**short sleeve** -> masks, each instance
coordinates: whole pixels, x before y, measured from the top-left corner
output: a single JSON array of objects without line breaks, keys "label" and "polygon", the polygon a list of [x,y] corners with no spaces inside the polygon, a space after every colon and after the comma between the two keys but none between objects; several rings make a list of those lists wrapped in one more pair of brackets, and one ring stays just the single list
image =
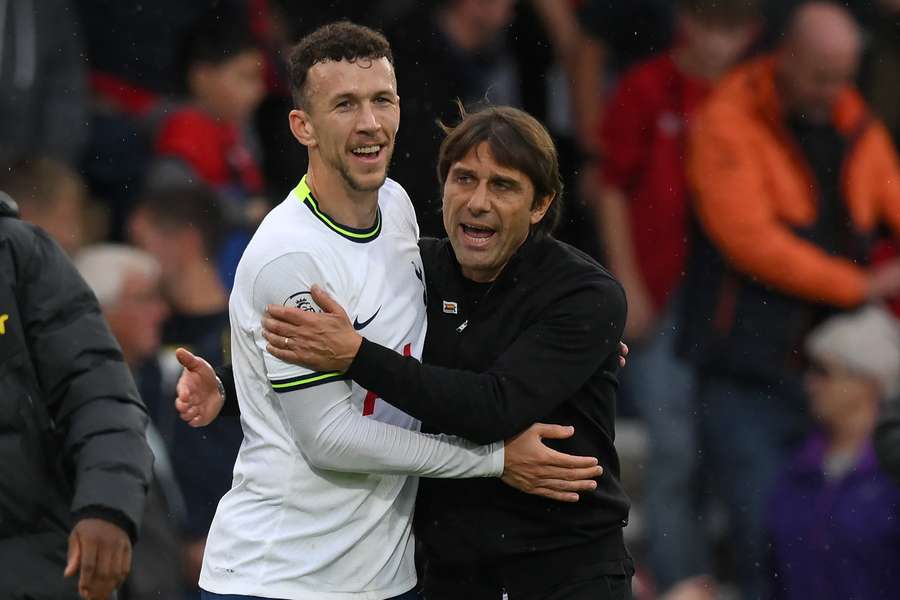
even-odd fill
[{"label": "short sleeve", "polygon": [[[261,270],[254,284],[252,301],[254,311],[261,316],[265,313],[266,306],[270,304],[295,307],[303,310],[321,312],[320,307],[312,300],[311,289],[314,284],[320,285],[338,302],[346,308],[346,293],[341,284],[337,266],[307,252],[297,252],[283,255],[266,264]],[[317,372],[276,359],[266,351],[266,340],[262,337],[260,328],[254,328],[254,340],[263,353],[267,377],[275,392],[284,393],[347,379],[342,372]]]}]

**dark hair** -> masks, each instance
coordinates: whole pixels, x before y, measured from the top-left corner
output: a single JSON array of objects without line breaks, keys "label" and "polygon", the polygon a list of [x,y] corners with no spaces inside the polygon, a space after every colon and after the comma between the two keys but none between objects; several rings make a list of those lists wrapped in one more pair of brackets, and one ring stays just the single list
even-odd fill
[{"label": "dark hair", "polygon": [[0,189],[13,197],[20,207],[28,205],[39,211],[51,210],[56,201],[58,190],[68,182],[84,193],[88,192],[86,186],[80,175],[64,163],[51,158],[39,156],[22,156],[0,166]]},{"label": "dark hair", "polygon": [[382,34],[370,28],[347,21],[340,21],[320,27],[302,39],[291,51],[289,61],[290,89],[296,107],[303,107],[305,103],[305,85],[310,67],[320,62],[345,60],[352,62],[361,59],[376,59],[385,58],[393,64],[393,58],[390,45]]},{"label": "dark hair", "polygon": [[520,171],[528,177],[534,186],[533,208],[544,196],[551,196],[550,205],[543,219],[532,228],[535,233],[552,234],[561,219],[563,187],[559,167],[558,154],[553,140],[546,128],[536,119],[524,111],[507,106],[487,106],[470,113],[458,102],[461,121],[456,127],[441,126],[447,135],[441,144],[438,157],[437,172],[439,183],[442,188],[452,165],[463,158],[469,151],[484,142],[488,144],[495,160],[502,166]]},{"label": "dark hair", "polygon": [[260,49],[260,45],[255,39],[247,23],[248,19],[233,10],[214,8],[197,19],[187,33],[182,45],[180,66],[182,82],[187,90],[189,74],[192,68],[200,64],[219,65],[247,51]]},{"label": "dark hair", "polygon": [[676,0],[677,9],[691,15],[701,21],[724,26],[736,26],[745,24],[759,18],[759,9],[757,0]]},{"label": "dark hair", "polygon": [[148,190],[139,199],[137,209],[145,212],[149,220],[161,228],[178,229],[189,227],[198,231],[201,235],[206,253],[210,257],[215,255],[224,236],[228,225],[218,197],[214,191],[203,185],[179,185],[175,186]]}]

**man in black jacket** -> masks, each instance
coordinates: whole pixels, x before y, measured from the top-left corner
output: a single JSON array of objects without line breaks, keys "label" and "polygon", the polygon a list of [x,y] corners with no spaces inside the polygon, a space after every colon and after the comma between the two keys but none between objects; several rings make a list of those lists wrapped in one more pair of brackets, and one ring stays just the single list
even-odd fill
[{"label": "man in black jacket", "polygon": [[[0,598],[62,599],[82,598],[106,600],[128,574],[152,466],[152,456],[145,439],[146,413],[118,347],[103,320],[95,298],[58,245],[41,230],[18,219],[14,202],[0,193],[0,422]],[[80,573],[78,580],[64,578]]]},{"label": "man in black jacket", "polygon": [[[557,501],[520,493],[496,481],[420,482],[415,529],[425,557],[424,587],[428,600],[498,598],[505,592],[510,600],[531,599],[627,598],[633,566],[622,539],[629,503],[620,485],[618,459],[613,445],[618,341],[624,326],[626,307],[622,286],[590,258],[548,235],[559,216],[561,187],[555,150],[551,138],[537,121],[517,109],[494,107],[470,114],[442,143],[438,171],[444,192],[443,217],[449,240],[424,240],[420,243],[427,284],[428,332],[422,364],[362,338],[341,308],[319,290],[313,296],[327,315],[272,307],[264,324],[272,355],[320,370],[340,370],[381,398],[422,421],[429,429],[460,435],[481,443],[513,437],[535,421],[574,426],[575,435],[551,444],[561,452],[598,458],[605,471],[593,491],[555,493]],[[185,406],[185,419],[198,415]],[[558,480],[546,485],[565,489]]]}]

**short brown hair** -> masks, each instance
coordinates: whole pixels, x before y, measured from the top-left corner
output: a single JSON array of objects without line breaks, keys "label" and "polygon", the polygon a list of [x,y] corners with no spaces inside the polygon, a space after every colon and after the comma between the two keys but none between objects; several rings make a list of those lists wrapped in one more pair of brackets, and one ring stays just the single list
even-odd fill
[{"label": "short brown hair", "polygon": [[345,60],[352,62],[361,59],[375,59],[385,58],[393,64],[393,58],[389,43],[382,34],[370,28],[347,21],[340,21],[320,27],[302,39],[289,54],[289,75],[291,92],[295,106],[299,108],[304,106],[306,98],[305,85],[310,67],[320,62]]},{"label": "short brown hair", "polygon": [[221,205],[220,200],[214,191],[201,184],[180,184],[172,187],[152,188],[145,191],[138,201],[136,208],[142,211],[158,227],[179,230],[185,228],[193,228],[201,235],[207,257],[215,256],[227,232],[226,216]]},{"label": "short brown hair", "polygon": [[551,196],[550,205],[544,217],[532,230],[536,233],[551,234],[561,219],[563,186],[560,174],[557,150],[550,134],[540,122],[524,111],[508,106],[484,106],[469,114],[459,102],[461,121],[455,128],[441,125],[447,135],[440,146],[437,167],[438,180],[442,189],[452,165],[463,158],[469,151],[482,143],[487,143],[495,160],[502,166],[520,171],[528,177],[534,186],[533,208],[544,196]]},{"label": "short brown hair", "polygon": [[82,195],[87,195],[87,186],[79,174],[64,163],[45,156],[22,156],[0,167],[0,189],[7,193],[22,207],[30,205],[38,212],[51,210],[58,197],[59,190],[67,184],[75,186]]},{"label": "short brown hair", "polygon": [[757,0],[678,0],[676,4],[678,10],[688,14],[703,22],[724,26],[739,26],[753,21],[759,18],[759,10]]}]

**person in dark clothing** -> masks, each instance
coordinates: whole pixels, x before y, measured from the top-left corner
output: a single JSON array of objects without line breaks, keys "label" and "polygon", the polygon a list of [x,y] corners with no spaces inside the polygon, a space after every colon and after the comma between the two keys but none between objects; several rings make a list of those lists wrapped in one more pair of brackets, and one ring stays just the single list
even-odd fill
[{"label": "person in dark clothing", "polygon": [[[161,266],[162,292],[172,312],[162,325],[161,340],[169,359],[173,348],[183,346],[220,364],[227,360],[230,337],[227,293],[215,268],[214,258],[226,231],[225,220],[216,195],[204,186],[193,185],[146,192],[139,201],[130,221],[130,234],[134,243],[155,257]],[[152,418],[173,457],[174,472],[184,496],[187,511],[185,553],[187,557],[189,578],[195,584],[198,578],[207,535],[220,499],[231,487],[234,464],[243,436],[238,420],[222,419],[200,432],[181,423],[170,400],[171,387],[156,396],[160,401],[148,407]],[[177,361],[164,359],[166,375],[165,380],[174,384],[180,371]]]},{"label": "person in dark clothing", "polygon": [[[450,239],[423,239],[420,244],[427,285],[425,299],[429,318],[423,365],[362,338],[341,308],[319,289],[313,292],[316,303],[331,314],[320,315],[271,307],[264,324],[272,355],[326,371],[341,371],[377,396],[423,421],[425,429],[455,433],[480,443],[512,437],[537,420],[574,427],[575,435],[551,446],[558,451],[597,457],[605,469],[594,490],[557,494],[559,502],[513,493],[489,482],[463,482],[458,485],[420,483],[415,526],[425,558],[424,588],[427,598],[538,598],[628,598],[633,565],[621,536],[630,506],[619,482],[619,462],[613,445],[618,341],[625,325],[625,295],[617,280],[586,255],[550,237],[558,214],[561,189],[554,146],[544,127],[526,113],[507,107],[491,107],[467,116],[442,143],[438,167],[444,194],[444,224]],[[186,407],[185,419],[199,415]]]},{"label": "person in dark clothing", "polygon": [[[56,243],[41,230],[17,219],[14,203],[0,195],[0,390],[0,515],[0,559],[3,563],[0,596],[36,598],[107,598],[129,573],[132,547],[137,537],[152,467],[152,456],[144,435],[148,417],[118,347],[101,316],[97,300]],[[80,572],[79,581],[64,578]]]},{"label": "person in dark clothing", "polygon": [[876,454],[882,469],[896,481],[900,484],[900,397],[889,398],[884,404],[874,434],[874,446]]}]

